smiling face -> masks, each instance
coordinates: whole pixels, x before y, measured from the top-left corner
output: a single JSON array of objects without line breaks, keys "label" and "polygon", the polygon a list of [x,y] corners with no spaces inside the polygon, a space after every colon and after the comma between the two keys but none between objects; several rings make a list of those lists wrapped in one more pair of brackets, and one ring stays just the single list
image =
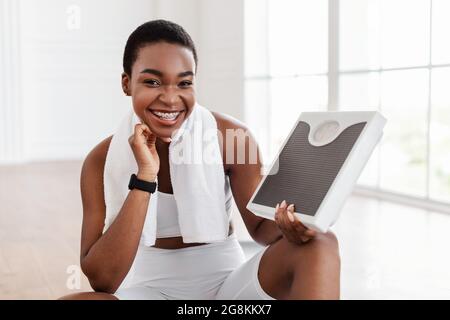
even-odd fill
[{"label": "smiling face", "polygon": [[195,103],[195,90],[194,86],[195,74],[195,63],[193,54],[189,49],[177,44],[171,44],[164,41],[147,45],[139,49],[137,58],[132,67],[131,77],[123,72],[122,77],[122,86],[127,95],[131,95],[133,107],[135,112],[157,137],[171,137],[174,130],[178,129],[191,112]]}]

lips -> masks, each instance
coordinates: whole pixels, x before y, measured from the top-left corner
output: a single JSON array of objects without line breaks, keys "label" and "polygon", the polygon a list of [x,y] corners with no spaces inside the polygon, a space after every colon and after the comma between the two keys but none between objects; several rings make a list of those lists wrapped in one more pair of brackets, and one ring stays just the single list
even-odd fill
[{"label": "lips", "polygon": [[147,109],[149,112],[152,118],[156,120],[156,122],[162,125],[166,126],[170,126],[175,124],[180,117],[180,115],[185,111],[183,110],[173,110],[169,111],[165,110]]},{"label": "lips", "polygon": [[150,110],[150,112],[164,120],[172,120],[176,118],[181,112],[182,111],[177,111],[167,112],[155,110]]}]

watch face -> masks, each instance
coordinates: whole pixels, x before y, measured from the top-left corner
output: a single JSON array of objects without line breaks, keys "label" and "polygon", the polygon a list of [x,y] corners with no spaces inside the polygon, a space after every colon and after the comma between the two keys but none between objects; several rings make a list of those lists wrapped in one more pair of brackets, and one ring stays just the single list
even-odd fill
[{"label": "watch face", "polygon": [[130,178],[130,180],[128,186],[129,190],[133,189],[134,187],[134,182],[135,176],[133,173]]}]

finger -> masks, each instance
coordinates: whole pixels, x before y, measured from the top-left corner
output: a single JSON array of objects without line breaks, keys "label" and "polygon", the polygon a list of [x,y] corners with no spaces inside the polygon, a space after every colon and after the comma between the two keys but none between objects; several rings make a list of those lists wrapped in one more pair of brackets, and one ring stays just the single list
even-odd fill
[{"label": "finger", "polygon": [[288,218],[289,216],[294,220],[292,221],[291,219],[289,220],[296,230],[304,232],[307,230],[308,230],[298,218],[294,211],[295,211],[295,207],[294,204],[291,204],[287,209],[288,213],[287,211]]},{"label": "finger", "polygon": [[140,134],[143,134],[147,139],[150,138],[152,138],[150,137],[155,135],[153,133],[147,125],[143,124],[141,124],[139,128],[140,130]]},{"label": "finger", "polygon": [[144,128],[145,127],[141,124],[137,124],[135,125],[134,134],[135,136],[139,136],[143,134]]},{"label": "finger", "polygon": [[282,212],[283,210],[281,206],[284,204],[282,202],[280,205],[278,202],[275,208],[275,220],[278,224],[282,224],[283,223],[282,216]]},{"label": "finger", "polygon": [[277,203],[275,207],[275,209],[274,220],[277,221],[278,219],[278,213],[279,203]]},{"label": "finger", "polygon": [[[144,122],[141,122],[141,126],[143,127],[143,131],[142,133],[146,136],[147,142],[147,144],[155,144],[156,142],[156,136]],[[160,140],[166,143],[170,143],[172,140],[172,138],[170,137],[160,137]]]},{"label": "finger", "polygon": [[143,122],[142,121],[141,125],[144,129],[144,131],[148,136],[149,138],[153,138],[153,136],[156,140],[156,135],[152,132],[149,126]]},{"label": "finger", "polygon": [[307,233],[308,229],[305,228],[303,224],[302,224],[298,221],[297,223],[296,221],[295,227],[296,233],[301,240],[302,242],[306,242],[310,240],[311,236]]},{"label": "finger", "polygon": [[316,231],[311,229],[307,229],[305,233],[306,236],[313,238],[317,235],[317,232]]},{"label": "finger", "polygon": [[274,219],[277,225],[280,226],[281,224],[281,217],[280,213],[281,211],[279,207],[280,207],[280,205],[278,202],[275,208],[275,219]]},{"label": "finger", "polygon": [[298,218],[293,212],[294,218],[295,219],[293,223],[292,223],[297,231],[302,233],[302,234],[306,232],[308,230]]},{"label": "finger", "polygon": [[136,138],[140,141],[142,141],[149,146],[155,145],[156,141],[156,136],[155,136],[147,125],[143,123],[139,124],[137,124],[135,128],[135,134]]},{"label": "finger", "polygon": [[280,207],[281,212],[280,213],[281,219],[280,219],[286,230],[292,233],[295,232],[295,229],[293,225],[289,219],[287,209],[287,205],[285,201],[283,201],[284,203],[284,208],[282,204]]},{"label": "finger", "polygon": [[277,225],[283,232],[284,233],[288,231],[286,228],[286,224],[284,220],[282,212],[283,212],[283,210],[278,203],[275,209],[276,213],[275,214],[275,221]]},{"label": "finger", "polygon": [[294,205],[292,204],[286,207],[286,208],[283,212],[284,217],[286,222],[293,231],[295,228],[295,218],[293,212]]},{"label": "finger", "polygon": [[153,133],[150,128],[149,126],[148,126],[144,123],[142,123],[141,126],[144,132],[148,134],[152,134],[153,136]]},{"label": "finger", "polygon": [[287,208],[286,210],[286,214],[290,223],[294,225],[296,225],[298,221],[294,214],[294,204],[290,204]]},{"label": "finger", "polygon": [[291,216],[289,220],[289,221],[293,228],[297,239],[299,239],[304,243],[308,242],[311,238],[308,234],[305,233],[309,230],[301,223],[301,222],[295,214],[294,211],[294,204],[290,204],[286,209],[288,218],[290,216]]},{"label": "finger", "polygon": [[134,136],[137,141],[146,143],[150,135],[149,132],[145,126],[146,125],[138,124],[135,127],[135,129]]},{"label": "finger", "polygon": [[283,237],[287,240],[291,242],[295,242],[295,241],[292,236],[293,236],[291,231],[286,228],[287,227],[285,222],[284,221],[282,214],[283,209],[281,209],[279,208],[279,204],[277,204],[275,216],[275,221],[278,227],[282,233]]},{"label": "finger", "polygon": [[293,206],[287,206],[287,205],[286,201],[283,201],[281,206],[278,208],[277,213],[278,225],[283,234],[286,238],[288,240],[293,243],[297,243],[299,244],[303,242],[304,241],[300,238],[301,234],[300,232],[296,230],[293,224],[290,220],[289,220],[287,212],[288,213],[287,207],[291,208]]},{"label": "finger", "polygon": [[140,123],[135,125],[135,132],[141,134],[145,132],[147,134],[153,134],[153,133],[149,127],[144,123]]}]

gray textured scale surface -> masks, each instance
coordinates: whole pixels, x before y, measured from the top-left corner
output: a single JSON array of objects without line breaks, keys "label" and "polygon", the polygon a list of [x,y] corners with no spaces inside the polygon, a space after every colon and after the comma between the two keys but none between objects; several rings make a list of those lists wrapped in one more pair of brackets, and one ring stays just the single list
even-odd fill
[{"label": "gray textured scale surface", "polygon": [[272,174],[278,166],[274,166],[253,200],[254,203],[271,207],[284,200],[295,205],[295,211],[307,215],[314,216],[343,164],[367,122],[357,123],[346,128],[337,138],[327,145],[317,147],[310,144],[308,138],[310,127],[308,123],[300,121],[281,152],[279,158],[278,173]]}]

